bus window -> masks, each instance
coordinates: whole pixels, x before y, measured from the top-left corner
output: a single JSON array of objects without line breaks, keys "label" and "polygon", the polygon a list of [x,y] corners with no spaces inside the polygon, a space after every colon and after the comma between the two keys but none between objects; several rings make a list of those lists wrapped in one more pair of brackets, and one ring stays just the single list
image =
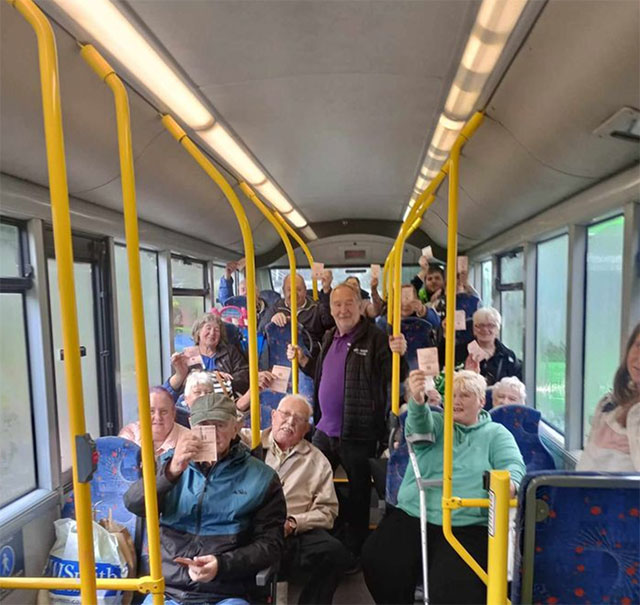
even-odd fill
[{"label": "bus window", "polygon": [[481,263],[481,291],[480,293],[483,304],[486,307],[492,306],[492,288],[493,276],[492,272],[493,268],[491,259]]},{"label": "bus window", "polygon": [[173,296],[173,317],[174,339],[174,350],[178,352],[194,344],[191,335],[192,324],[206,311],[206,296],[208,292],[208,281],[205,262],[179,257],[172,257],[171,264]]},{"label": "bus window", "polygon": [[535,407],[540,410],[547,421],[563,432],[565,428],[565,398],[566,354],[568,267],[568,235],[563,235],[537,245],[536,297],[536,322]]},{"label": "bus window", "polygon": [[587,241],[585,315],[583,417],[583,428],[584,438],[588,435],[592,416],[597,403],[607,391],[612,388],[613,376],[618,366],[620,354],[620,328],[622,301],[622,257],[623,251],[624,217],[619,216],[590,226],[587,230]]},{"label": "bus window", "polygon": [[[501,341],[508,347],[513,350],[520,360],[524,360],[524,300],[523,285],[524,277],[523,250],[518,250],[504,255],[499,258],[499,278],[498,289],[500,293],[500,309],[502,317],[502,326]],[[492,300],[490,295],[488,300]]]}]

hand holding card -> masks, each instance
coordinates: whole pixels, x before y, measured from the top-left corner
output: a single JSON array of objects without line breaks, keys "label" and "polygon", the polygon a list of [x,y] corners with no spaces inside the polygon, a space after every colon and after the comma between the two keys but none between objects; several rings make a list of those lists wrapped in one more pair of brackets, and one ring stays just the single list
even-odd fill
[{"label": "hand holding card", "polygon": [[371,279],[374,279],[379,280],[381,271],[381,265],[377,264],[372,264],[371,267]]},{"label": "hand holding card", "polygon": [[196,435],[200,442],[200,447],[196,456],[192,459],[197,462],[217,462],[217,456],[216,427],[212,425],[204,425],[200,424],[191,429],[192,433]]},{"label": "hand holding card", "polygon": [[476,340],[472,340],[467,346],[468,353],[472,356],[474,360],[478,363],[489,358],[489,354],[481,347]]},{"label": "hand holding card", "polygon": [[423,256],[428,260],[432,258],[433,258],[432,246],[426,246],[421,250],[422,256]]},{"label": "hand holding card", "polygon": [[289,380],[291,373],[291,367],[286,366],[274,365],[271,372],[275,377],[271,384],[270,389],[275,392],[283,393],[287,393]]},{"label": "hand holding card", "polygon": [[436,376],[440,372],[439,364],[438,351],[437,347],[425,348],[417,349],[418,366],[420,370],[424,372],[431,377]]},{"label": "hand holding card", "polygon": [[312,265],[312,278],[317,280],[321,280],[323,277],[324,267],[324,263],[316,262],[315,261]]},{"label": "hand holding card", "polygon": [[455,319],[454,326],[456,331],[461,331],[466,330],[466,314],[464,310],[455,310]]}]

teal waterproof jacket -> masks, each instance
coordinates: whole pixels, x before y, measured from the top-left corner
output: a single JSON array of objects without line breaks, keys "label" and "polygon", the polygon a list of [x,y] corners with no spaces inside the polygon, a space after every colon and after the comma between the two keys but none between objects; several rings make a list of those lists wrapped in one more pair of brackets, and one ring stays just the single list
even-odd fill
[{"label": "teal waterproof jacket", "polygon": [[[490,470],[508,470],[511,474],[511,479],[517,486],[527,471],[514,437],[504,426],[493,422],[487,411],[481,410],[477,424],[469,426],[454,423],[452,496],[467,498],[488,498],[488,493],[483,488],[483,472]],[[419,405],[412,398],[409,403],[405,431],[407,439],[418,438],[421,442],[413,444],[422,479],[443,479],[444,415],[430,411],[429,405]],[[398,494],[398,507],[413,517],[420,517],[419,494],[412,465],[409,464]],[[473,507],[452,510],[452,526],[487,525],[488,508]],[[442,487],[434,487],[427,490],[427,522],[442,526]]]}]

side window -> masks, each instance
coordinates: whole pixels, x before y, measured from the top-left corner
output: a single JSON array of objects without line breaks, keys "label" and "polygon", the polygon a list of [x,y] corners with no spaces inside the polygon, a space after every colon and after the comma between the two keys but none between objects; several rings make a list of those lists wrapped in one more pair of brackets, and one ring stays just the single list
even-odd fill
[{"label": "side window", "polygon": [[[499,257],[498,268],[499,272],[498,277],[497,288],[500,294],[500,298],[502,321],[502,328],[501,339],[504,344],[515,352],[519,359],[523,361],[524,351],[524,294],[523,290],[524,272],[524,258],[523,253],[521,249],[506,254]],[[491,301],[491,295],[486,299]]]},{"label": "side window", "polygon": [[622,264],[624,229],[624,216],[619,216],[591,225],[587,230],[586,286],[585,299],[584,381],[583,400],[583,428],[584,436],[588,435],[592,416],[598,401],[612,387],[613,377],[617,367],[620,351],[620,330],[622,299]]},{"label": "side window", "polygon": [[30,384],[25,306],[25,293],[32,285],[26,256],[27,252],[21,225],[0,220],[0,455],[0,508],[35,489],[37,485],[36,464],[32,423],[32,406]]},{"label": "side window", "polygon": [[205,262],[184,257],[172,256],[171,264],[172,276],[174,347],[175,351],[182,351],[185,347],[193,345],[193,341],[191,337],[191,329],[195,320],[205,312],[206,296],[209,291],[209,287]]},{"label": "side window", "polygon": [[[219,291],[219,287],[221,279],[225,276],[225,267],[217,265],[213,265],[213,276],[214,282],[212,286],[214,291],[214,301],[218,302]],[[236,285],[234,282],[234,286]]]},{"label": "side window", "polygon": [[563,235],[537,245],[536,294],[536,314],[535,407],[541,411],[547,421],[563,432],[565,427],[565,399],[567,311],[568,273],[568,235]]},{"label": "side window", "polygon": [[492,293],[493,271],[492,260],[481,262],[480,269],[481,273],[480,280],[481,290],[480,294],[484,306],[488,307],[492,306]]}]

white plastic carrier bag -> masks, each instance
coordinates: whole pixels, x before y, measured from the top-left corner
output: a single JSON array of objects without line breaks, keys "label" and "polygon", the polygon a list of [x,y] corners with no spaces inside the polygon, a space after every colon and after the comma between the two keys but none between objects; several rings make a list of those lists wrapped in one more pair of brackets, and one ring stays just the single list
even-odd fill
[{"label": "white plastic carrier bag", "polygon": [[[50,552],[45,575],[52,577],[71,578],[79,578],[78,543],[76,520],[65,518],[54,522],[56,537],[55,543]],[[97,523],[93,521],[93,538],[97,578],[126,578],[128,574],[128,567],[118,548],[118,538]],[[80,591],[56,590],[49,590],[49,602],[53,605],[81,605]],[[107,590],[98,591],[98,605],[120,605],[123,600],[123,591]]]}]

